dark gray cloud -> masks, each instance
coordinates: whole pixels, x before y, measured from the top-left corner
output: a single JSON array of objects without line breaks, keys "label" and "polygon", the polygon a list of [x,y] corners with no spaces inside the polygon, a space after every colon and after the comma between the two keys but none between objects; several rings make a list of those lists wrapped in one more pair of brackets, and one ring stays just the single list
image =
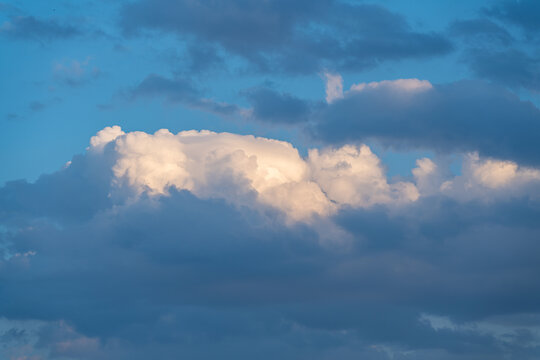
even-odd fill
[{"label": "dark gray cloud", "polygon": [[437,85],[425,91],[411,93],[382,86],[372,89],[368,88],[361,91],[351,91],[344,98],[329,105],[315,115],[313,134],[316,138],[332,143],[342,143],[350,141],[364,141],[368,139],[375,139],[397,148],[431,149],[442,152],[479,151],[483,155],[516,160],[525,164],[539,165],[540,111],[532,103],[520,100],[517,96],[503,88],[481,82],[465,81],[444,85]]},{"label": "dark gray cloud", "polygon": [[502,85],[517,89],[522,88],[528,89],[536,92],[540,90],[540,58],[531,56],[525,52],[515,49],[504,49],[498,50],[477,48],[467,52],[465,57],[471,68],[476,75],[482,78],[491,80]]},{"label": "dark gray cloud", "polygon": [[292,124],[307,121],[311,111],[311,103],[286,93],[281,93],[268,88],[256,88],[244,92],[244,94],[252,106],[252,114],[255,119],[265,122],[269,122],[279,124]]},{"label": "dark gray cloud", "polygon": [[[449,26],[449,34],[461,39],[465,46],[463,50],[463,59],[470,67],[474,75],[479,78],[489,80],[504,86],[515,89],[527,89],[535,92],[540,89],[539,77],[540,71],[540,62],[536,53],[534,44],[530,38],[515,37],[504,27],[487,18],[479,18],[475,19],[456,21]],[[527,2],[513,2],[517,7]],[[510,6],[508,1],[503,7]]]},{"label": "dark gray cloud", "polygon": [[325,0],[293,2],[288,1],[254,2],[245,0],[204,2],[161,0],[157,2],[144,0],[125,5],[122,10],[120,23],[126,34],[136,34],[146,30],[156,30],[176,33],[182,38],[219,46],[229,52],[246,58],[261,71],[284,71],[294,73],[307,73],[319,70],[323,67],[350,69],[359,69],[375,65],[382,61],[426,57],[447,54],[453,47],[442,34],[417,32],[400,16],[378,5],[357,4],[353,5],[335,1]]},{"label": "dark gray cloud", "polygon": [[193,84],[191,80],[183,78],[168,78],[154,74],[150,74],[141,82],[135,87],[131,89],[127,92],[127,96],[131,99],[150,97],[158,97],[163,98],[167,101],[174,104],[182,104],[187,106],[222,115],[231,116],[238,113],[239,109],[236,105],[216,101],[212,99],[202,97],[202,92]]},{"label": "dark gray cloud", "polygon": [[540,30],[540,21],[537,14],[540,12],[540,4],[534,0],[526,0],[514,1],[506,0],[485,10],[487,14],[509,23],[519,26],[529,33],[532,36]]},{"label": "dark gray cloud", "polygon": [[142,96],[146,97],[163,96],[169,101],[174,102],[180,102],[191,101],[201,95],[195,87],[189,80],[183,79],[170,79],[154,74],[150,74],[134,88],[130,91],[130,95],[136,98]]},{"label": "dark gray cloud", "polygon": [[188,72],[191,74],[196,73],[200,73],[209,70],[215,69],[219,67],[223,68],[225,64],[225,60],[219,53],[217,49],[213,46],[205,45],[195,42],[193,42],[188,46],[187,51],[188,58],[187,63],[183,71]]},{"label": "dark gray cloud", "polygon": [[81,34],[80,32],[75,26],[67,24],[62,24],[53,19],[40,19],[33,16],[17,16],[12,18],[4,24],[0,30],[0,34],[17,39],[47,41],[70,38]]},{"label": "dark gray cloud", "polygon": [[503,27],[488,19],[483,18],[479,19],[463,20],[453,22],[449,27],[449,31],[451,35],[460,37],[468,43],[476,45],[484,45],[488,44],[493,45],[497,44],[508,45],[514,40],[511,34]]},{"label": "dark gray cloud", "polygon": [[[69,166],[32,184],[22,181],[9,183],[0,190],[0,277],[1,317],[42,321],[34,347],[48,352],[51,358],[63,356],[94,359],[145,359],[156,356],[162,359],[189,358],[212,359],[218,357],[307,359],[356,359],[360,353],[366,359],[407,358],[406,353],[412,351],[418,359],[533,359],[539,355],[538,336],[532,329],[540,312],[540,287],[537,282],[540,260],[538,188],[522,196],[495,202],[460,201],[434,194],[404,208],[345,209],[330,219],[351,234],[351,244],[339,246],[342,234],[337,231],[323,246],[318,228],[307,224],[286,225],[273,211],[256,212],[215,199],[200,199],[186,191],[170,190],[170,195],[159,197],[143,196],[136,201],[115,190],[111,169],[115,161],[111,145],[102,150],[75,157]],[[3,334],[12,342],[25,334],[23,325]],[[447,322],[438,323],[424,314],[447,316]],[[502,325],[506,335],[499,337],[496,325]],[[529,324],[523,314],[531,314]]]}]

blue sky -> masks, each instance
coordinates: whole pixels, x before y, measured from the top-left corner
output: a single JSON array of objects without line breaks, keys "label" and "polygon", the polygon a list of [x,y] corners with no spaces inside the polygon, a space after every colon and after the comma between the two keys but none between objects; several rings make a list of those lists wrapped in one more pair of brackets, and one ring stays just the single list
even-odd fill
[{"label": "blue sky", "polygon": [[60,1],[0,1],[0,256],[0,357],[8,359],[201,359],[230,358],[337,359],[534,359],[540,356],[539,220],[540,198],[540,6],[533,0],[467,1],[213,0]]}]

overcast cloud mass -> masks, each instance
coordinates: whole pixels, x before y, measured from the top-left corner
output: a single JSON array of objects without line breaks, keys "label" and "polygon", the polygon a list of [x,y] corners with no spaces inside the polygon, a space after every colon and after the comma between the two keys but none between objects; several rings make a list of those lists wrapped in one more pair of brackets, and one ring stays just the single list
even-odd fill
[{"label": "overcast cloud mass", "polygon": [[282,359],[451,360],[532,360],[540,358],[540,52],[540,8],[535,0],[476,0],[471,2],[303,0],[296,1],[230,0],[226,1],[140,0],[112,2],[0,1],[0,126],[0,358],[10,360]]}]

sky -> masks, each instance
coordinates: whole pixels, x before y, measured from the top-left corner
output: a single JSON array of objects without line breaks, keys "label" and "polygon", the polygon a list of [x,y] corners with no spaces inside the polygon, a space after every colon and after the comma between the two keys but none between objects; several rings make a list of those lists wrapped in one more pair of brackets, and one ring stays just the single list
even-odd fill
[{"label": "sky", "polygon": [[224,359],[523,360],[540,358],[540,44],[540,3],[533,0],[432,1],[260,0],[0,1],[0,358],[12,360],[159,359]]}]

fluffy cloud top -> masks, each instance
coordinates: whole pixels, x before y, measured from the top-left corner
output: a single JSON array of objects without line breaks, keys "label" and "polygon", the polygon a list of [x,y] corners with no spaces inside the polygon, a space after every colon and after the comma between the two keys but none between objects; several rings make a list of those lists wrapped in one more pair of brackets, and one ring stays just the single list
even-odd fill
[{"label": "fluffy cloud top", "polygon": [[[521,167],[515,162],[480,158],[476,152],[464,156],[462,174],[458,176],[444,174],[433,160],[426,158],[417,160],[417,168],[411,169],[415,182],[391,182],[387,178],[380,160],[367,146],[345,145],[339,148],[311,149],[305,159],[300,156],[298,150],[287,142],[248,135],[191,130],[173,134],[165,129],[149,134],[142,132],[124,133],[118,125],[101,130],[90,141],[89,152],[111,158],[114,187],[111,191],[130,195],[134,199],[144,194],[155,196],[167,195],[170,189],[187,190],[202,199],[215,198],[224,199],[233,204],[259,209],[270,208],[285,214],[289,221],[312,221],[314,216],[326,217],[336,213],[341,207],[367,208],[377,205],[394,207],[417,201],[421,196],[444,195],[456,199],[486,198],[526,192],[531,185],[540,183],[540,171],[533,168]],[[414,80],[410,82],[389,82],[380,86],[397,87],[398,91],[417,91],[430,85]]]},{"label": "fluffy cloud top", "polygon": [[252,197],[260,204],[280,210],[292,220],[307,220],[313,215],[328,216],[341,206],[366,207],[378,204],[390,204],[405,201],[415,201],[419,196],[414,184],[404,182],[389,184],[379,160],[367,146],[345,146],[339,149],[311,150],[307,159],[303,159],[290,143],[258,137],[206,131],[183,131],[175,135],[167,130],[160,130],[153,134],[138,132],[125,134],[118,126],[103,129],[91,139],[90,152],[102,152],[104,146],[109,146],[114,153],[115,162],[113,170],[117,187],[126,186],[137,194],[164,195],[172,186],[178,190],[187,190],[202,198],[221,198],[240,205],[252,205]]}]

